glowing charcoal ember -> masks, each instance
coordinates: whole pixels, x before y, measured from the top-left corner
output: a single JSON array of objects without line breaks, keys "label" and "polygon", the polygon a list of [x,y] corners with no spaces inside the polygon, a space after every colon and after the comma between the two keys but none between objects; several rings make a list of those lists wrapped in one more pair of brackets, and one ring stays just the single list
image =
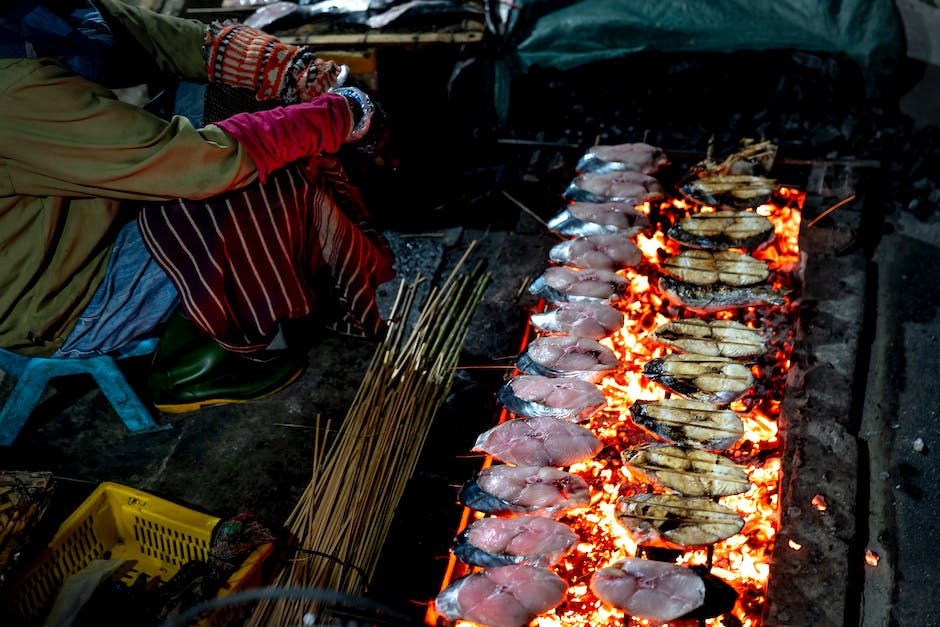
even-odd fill
[{"label": "glowing charcoal ember", "polygon": [[627,280],[615,273],[607,270],[577,269],[563,266],[548,267],[529,287],[530,293],[555,303],[575,301],[612,302],[621,296],[628,287]]},{"label": "glowing charcoal ember", "polygon": [[734,510],[708,498],[654,493],[649,493],[618,498],[615,509],[617,521],[623,526],[638,544],[667,547],[688,547],[709,545],[728,538],[740,532],[744,524],[743,518]]},{"label": "glowing charcoal ember", "polygon": [[656,401],[636,401],[630,408],[631,416],[635,424],[663,439],[678,443],[714,450],[726,450],[735,445],[742,437],[744,433],[743,422],[737,413],[729,409],[724,409],[709,402],[684,399],[665,399]]},{"label": "glowing charcoal ember", "polygon": [[621,456],[625,468],[630,474],[648,483],[688,496],[706,496],[719,497],[746,492],[751,486],[744,468],[719,454],[691,447],[663,444],[646,444],[622,451]]},{"label": "glowing charcoal ember", "polygon": [[766,285],[757,285],[738,287],[723,285],[702,286],[684,282],[665,275],[659,281],[659,287],[668,300],[677,305],[699,313],[711,313],[739,309],[747,307],[778,306],[786,304],[786,292],[774,289]]},{"label": "glowing charcoal ember", "polygon": [[547,466],[564,467],[594,456],[603,448],[602,442],[588,429],[572,422],[550,417],[522,417],[508,420],[480,434],[471,450],[485,453],[502,462],[524,466]]},{"label": "glowing charcoal ember", "polygon": [[702,606],[705,600],[706,590],[704,581],[696,572],[688,568],[664,562],[633,558],[624,558],[593,573],[589,586],[596,596],[609,606],[620,609],[634,617],[660,621],[669,621],[677,619]]},{"label": "glowing charcoal ember", "polygon": [[571,377],[593,382],[600,380],[605,374],[617,368],[618,361],[616,354],[609,348],[595,340],[570,336],[558,335],[537,338],[531,341],[516,362],[517,369],[526,374],[554,377]]},{"label": "glowing charcoal ember", "polygon": [[770,271],[766,262],[754,258],[746,254],[734,251],[710,251],[694,249],[683,251],[664,260],[661,267],[666,272],[681,281],[702,286],[720,284],[737,287],[753,285],[769,279]]},{"label": "glowing charcoal ember", "polygon": [[643,367],[644,376],[669,390],[686,398],[726,405],[740,398],[751,389],[754,382],[753,374],[747,365],[727,358],[685,353],[668,355],[648,361]]},{"label": "glowing charcoal ember", "polygon": [[535,329],[543,333],[556,334],[563,334],[597,340],[610,336],[624,325],[625,315],[604,302],[578,302],[562,303],[550,311],[532,314],[529,319]]},{"label": "glowing charcoal ember", "polygon": [[624,170],[618,171],[599,173],[590,172],[579,175],[572,181],[563,193],[564,197],[576,202],[626,202],[638,205],[651,200],[662,198],[664,194],[662,186],[655,177],[639,172]]},{"label": "glowing charcoal ember", "polygon": [[708,321],[696,318],[668,322],[656,328],[649,337],[655,341],[686,353],[734,358],[753,357],[766,352],[767,345],[762,335],[757,331],[739,322],[731,320],[712,320]]},{"label": "glowing charcoal ember", "polygon": [[716,250],[732,248],[756,249],[773,240],[775,233],[774,225],[769,219],[753,211],[737,211],[730,210],[694,214],[681,220],[667,231],[667,237],[684,245],[701,249]]},{"label": "glowing charcoal ember", "polygon": [[538,616],[559,605],[565,598],[566,582],[547,568],[522,565],[508,565],[483,570],[458,579],[446,587],[435,599],[435,607],[440,614],[451,621],[466,620],[482,626],[497,627],[522,627]]},{"label": "glowing charcoal ember", "polygon": [[635,203],[611,202],[594,203],[590,202],[573,202],[557,215],[548,221],[547,225],[552,230],[563,235],[580,236],[617,233],[628,236],[650,229],[651,225],[648,215],[636,209]]},{"label": "glowing charcoal ember", "polygon": [[578,536],[569,526],[552,519],[538,516],[517,516],[510,518],[488,517],[476,520],[455,538],[452,548],[454,555],[466,564],[484,567],[493,567],[511,564],[523,564],[531,566],[552,567],[574,549],[578,542]]},{"label": "glowing charcoal ember", "polygon": [[618,234],[598,234],[578,237],[562,242],[552,247],[549,252],[549,259],[556,263],[581,268],[587,268],[609,270],[616,270],[637,265],[643,258],[642,252],[628,237]]},{"label": "glowing charcoal ember", "polygon": [[552,467],[542,466],[513,466],[500,464],[487,467],[481,471],[461,488],[458,497],[461,503],[472,509],[493,515],[528,513],[549,516],[558,516],[568,510],[585,506],[590,503],[590,490],[585,480],[579,476]]},{"label": "glowing charcoal ember", "polygon": [[556,378],[531,375],[518,375],[501,387],[497,394],[497,400],[509,411],[520,416],[542,417],[552,417],[578,422],[587,420],[606,405],[607,399],[603,392],[592,383],[578,379]]},{"label": "glowing charcoal ember", "polygon": [[637,171],[647,174],[652,174],[662,167],[669,164],[669,160],[666,154],[661,148],[640,142],[609,145],[596,145],[587,150],[577,163],[576,168],[577,172],[605,172],[623,170]]}]

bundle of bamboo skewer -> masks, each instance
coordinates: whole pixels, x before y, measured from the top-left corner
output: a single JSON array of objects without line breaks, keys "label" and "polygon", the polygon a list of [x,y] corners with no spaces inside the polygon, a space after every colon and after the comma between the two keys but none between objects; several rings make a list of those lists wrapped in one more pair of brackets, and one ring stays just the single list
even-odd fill
[{"label": "bundle of bamboo skewer", "polygon": [[[401,284],[389,318],[389,331],[372,358],[357,393],[332,444],[315,443],[314,474],[285,525],[294,540],[292,556],[273,581],[273,587],[313,587],[357,596],[366,592],[399,502],[416,466],[436,410],[449,391],[472,315],[491,277],[477,270],[469,274],[457,274],[473,247],[472,243],[443,285],[431,291],[413,325],[410,321],[421,279]],[[320,620],[329,610],[311,601],[296,598],[276,598],[257,605],[247,625],[301,624],[304,617]]]}]

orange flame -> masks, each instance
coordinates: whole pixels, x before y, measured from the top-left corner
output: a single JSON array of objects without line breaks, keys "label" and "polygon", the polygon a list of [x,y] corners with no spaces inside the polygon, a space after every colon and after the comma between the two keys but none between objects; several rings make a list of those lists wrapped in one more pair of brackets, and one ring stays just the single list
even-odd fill
[{"label": "orange flame", "polygon": [[870,549],[867,549],[865,559],[866,563],[871,566],[878,566],[880,560],[880,556],[876,553]]},{"label": "orange flame", "polygon": [[[615,503],[620,495],[649,491],[649,487],[623,471],[619,451],[655,439],[632,422],[629,407],[637,400],[664,399],[666,391],[642,375],[643,365],[667,351],[651,340],[650,333],[659,325],[682,316],[683,310],[666,300],[650,279],[663,256],[677,253],[680,247],[665,237],[663,227],[651,235],[637,234],[635,241],[645,257],[641,266],[620,271],[630,284],[627,295],[615,305],[626,315],[623,328],[603,342],[618,354],[620,368],[601,382],[609,404],[586,425],[606,444],[604,450],[593,459],[572,466],[568,470],[583,477],[591,487],[594,500],[589,508],[569,512],[560,519],[578,533],[581,543],[554,571],[569,583],[564,604],[534,620],[531,624],[540,627],[593,627],[647,624],[608,606],[590,592],[589,583],[593,572],[620,558],[634,556],[641,549],[616,520]],[[729,406],[741,416],[745,433],[737,445],[726,454],[746,469],[752,487],[746,493],[720,498],[721,503],[737,511],[746,521],[740,533],[707,548],[684,551],[675,563],[708,566],[712,574],[728,582],[739,594],[732,613],[740,626],[760,626],[778,520],[778,487],[781,475],[781,451],[777,425],[793,341],[797,310],[792,293],[798,292],[800,277],[798,239],[804,193],[786,187],[779,192],[774,203],[756,209],[774,223],[776,236],[773,242],[752,255],[769,263],[775,288],[791,291],[790,303],[771,309],[750,307],[736,312],[719,312],[715,317],[739,320],[765,334],[772,349],[753,366],[759,392],[750,394]],[[686,201],[674,200],[659,208],[661,216],[672,223],[694,209]],[[434,614],[433,605],[427,616],[428,625],[443,625],[443,619]],[[723,624],[719,616],[704,622],[715,627]],[[791,540],[789,545],[796,550],[802,547]],[[474,625],[459,620],[456,625]]]}]

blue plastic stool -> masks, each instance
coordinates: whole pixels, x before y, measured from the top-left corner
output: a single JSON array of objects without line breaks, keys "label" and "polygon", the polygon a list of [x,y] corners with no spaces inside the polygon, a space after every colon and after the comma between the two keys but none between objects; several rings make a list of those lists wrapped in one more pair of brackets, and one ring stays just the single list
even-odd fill
[{"label": "blue plastic stool", "polygon": [[119,359],[150,354],[155,350],[158,338],[154,337],[130,345],[113,356],[98,356],[86,358],[52,358],[30,357],[0,349],[0,370],[18,380],[0,412],[0,446],[10,446],[21,430],[38,402],[49,380],[55,377],[85,373],[92,375],[103,393],[127,427],[132,433],[144,433],[170,429],[172,425],[158,425],[146,407],[127,382],[117,363]]}]

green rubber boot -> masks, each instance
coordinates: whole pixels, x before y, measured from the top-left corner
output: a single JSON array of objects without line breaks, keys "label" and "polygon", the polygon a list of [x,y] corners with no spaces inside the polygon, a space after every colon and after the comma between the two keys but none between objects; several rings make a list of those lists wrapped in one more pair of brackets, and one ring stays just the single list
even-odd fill
[{"label": "green rubber boot", "polygon": [[147,385],[152,402],[157,410],[169,413],[184,413],[215,405],[245,402],[268,396],[282,389],[297,379],[307,366],[307,355],[298,351],[263,351],[251,354],[241,354],[228,351],[203,333],[183,315],[176,311],[171,317],[156,349],[147,379]]}]

